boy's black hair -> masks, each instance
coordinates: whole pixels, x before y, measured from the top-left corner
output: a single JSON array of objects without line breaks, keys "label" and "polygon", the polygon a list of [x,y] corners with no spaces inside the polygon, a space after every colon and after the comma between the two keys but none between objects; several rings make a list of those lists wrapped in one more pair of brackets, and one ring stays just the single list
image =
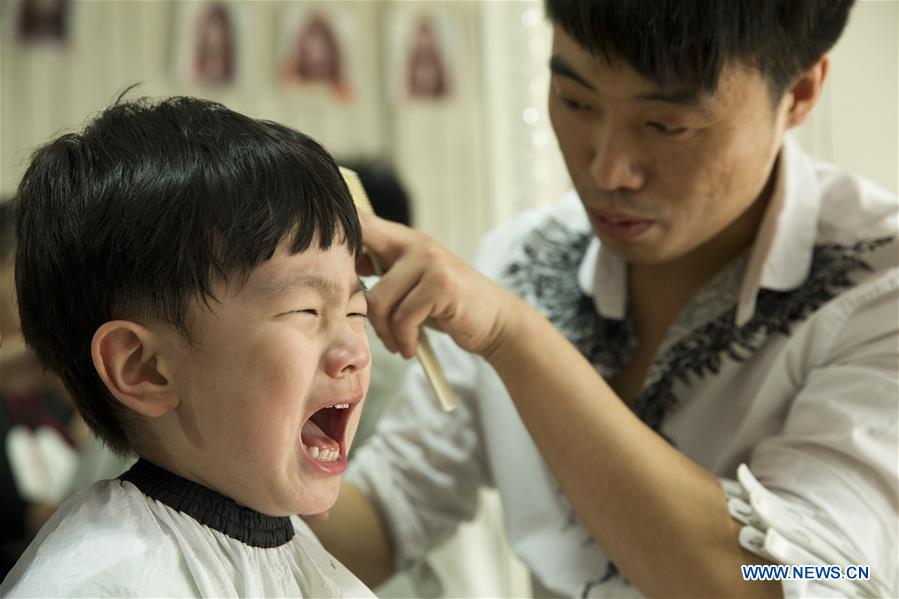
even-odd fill
[{"label": "boy's black hair", "polygon": [[4,198],[0,198],[0,262],[4,261],[7,257],[14,249],[15,241],[15,235],[13,223],[13,217],[12,202]]},{"label": "boy's black hair", "polygon": [[814,65],[835,43],[843,31],[854,0],[544,0],[548,18],[595,56],[607,59],[622,58],[643,77],[663,87],[684,87],[691,93],[714,92],[723,66],[732,59],[757,69],[768,79],[772,98],[779,99],[800,73]]},{"label": "boy's black hair", "polygon": [[16,284],[23,335],[45,366],[60,374],[89,426],[116,452],[128,453],[129,411],[110,394],[96,372],[91,357],[91,340],[98,327],[109,320],[144,318],[168,322],[191,341],[187,307],[191,300],[214,301],[213,284],[217,279],[235,277],[243,284],[252,268],[271,258],[281,242],[288,242],[292,253],[344,243],[357,258],[361,249],[361,231],[350,194],[331,156],[314,140],[281,124],[249,118],[212,102],[180,96],[156,102],[145,99],[117,103],[102,113],[80,133],[64,134],[36,151],[16,194],[17,228]]}]

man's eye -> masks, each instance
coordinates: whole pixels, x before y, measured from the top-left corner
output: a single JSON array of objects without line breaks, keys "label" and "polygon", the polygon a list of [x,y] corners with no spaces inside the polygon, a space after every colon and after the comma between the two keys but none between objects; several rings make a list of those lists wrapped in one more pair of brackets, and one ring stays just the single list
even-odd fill
[{"label": "man's eye", "polygon": [[565,106],[570,109],[576,111],[584,111],[589,110],[589,106],[573,99],[562,96],[560,96],[560,99]]},{"label": "man's eye", "polygon": [[315,317],[319,317],[320,315],[319,311],[314,309],[304,309],[300,310],[296,310],[291,312],[293,313],[309,315]]},{"label": "man's eye", "polygon": [[689,129],[685,127],[672,127],[660,122],[649,122],[648,125],[658,131],[666,134],[673,135],[686,132]]},{"label": "man's eye", "polygon": [[364,319],[367,319],[367,313],[361,313],[356,312],[348,314],[348,317]]}]

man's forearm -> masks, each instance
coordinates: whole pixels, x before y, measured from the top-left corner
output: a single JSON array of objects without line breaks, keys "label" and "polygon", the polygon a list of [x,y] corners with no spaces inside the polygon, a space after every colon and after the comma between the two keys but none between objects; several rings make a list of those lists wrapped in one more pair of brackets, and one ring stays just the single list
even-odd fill
[{"label": "man's forearm", "polygon": [[393,554],[385,527],[380,515],[366,495],[351,483],[343,482],[338,499],[326,519],[306,520],[326,549],[355,574],[369,587],[374,588],[387,580],[394,572]]},{"label": "man's forearm", "polygon": [[641,591],[651,596],[764,595],[781,595],[779,584],[744,583],[739,564],[762,561],[737,545],[738,524],[729,517],[724,496],[716,477],[684,456],[641,422],[575,349],[537,311],[525,310],[486,356],[504,382],[522,418],[547,463],[560,482],[581,520],[626,577]]}]

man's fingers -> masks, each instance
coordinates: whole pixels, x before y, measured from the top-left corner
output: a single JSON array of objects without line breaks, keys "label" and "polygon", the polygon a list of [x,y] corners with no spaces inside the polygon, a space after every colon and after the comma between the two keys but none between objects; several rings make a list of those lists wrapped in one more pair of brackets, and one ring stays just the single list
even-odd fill
[{"label": "man's fingers", "polygon": [[433,289],[420,283],[411,289],[393,311],[390,318],[390,324],[397,347],[401,354],[408,359],[415,355],[417,348],[420,329],[435,312],[436,306]]},{"label": "man's fingers", "polygon": [[374,255],[383,271],[389,270],[398,259],[405,254],[410,247],[415,244],[417,240],[421,238],[422,234],[403,225],[386,220],[373,215],[359,212],[359,218],[363,235],[363,242],[369,252]]},{"label": "man's fingers", "polygon": [[358,275],[363,277],[372,276],[378,274],[371,260],[371,256],[366,253],[363,253],[356,265],[356,270]]},{"label": "man's fingers", "polygon": [[414,260],[407,259],[396,262],[388,275],[384,276],[367,294],[369,320],[386,347],[391,351],[397,351],[398,346],[390,320],[393,312],[409,291],[417,285],[422,275],[421,268],[417,266]]},{"label": "man's fingers", "polygon": [[374,216],[360,214],[366,251],[372,254],[357,267],[359,274],[366,274],[373,267],[372,258],[383,271],[382,279],[367,293],[369,321],[389,351],[399,351],[406,359],[415,355],[420,328],[430,318],[436,317],[437,303],[444,303],[446,297],[459,297],[453,286],[455,258],[424,234]]}]

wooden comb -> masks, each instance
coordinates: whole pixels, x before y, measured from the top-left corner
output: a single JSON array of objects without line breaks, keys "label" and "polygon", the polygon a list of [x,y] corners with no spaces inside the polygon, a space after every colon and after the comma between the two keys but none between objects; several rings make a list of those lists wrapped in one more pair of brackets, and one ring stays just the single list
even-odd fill
[{"label": "wooden comb", "polygon": [[[425,330],[420,328],[416,356],[421,365],[442,409],[448,412],[456,407],[455,399],[450,386],[431,346]],[[366,192],[356,172],[348,168],[340,166],[339,169],[346,183],[357,210],[369,214],[374,214],[373,208]],[[375,272],[379,277],[383,272],[375,256],[369,253],[369,257]]]}]

